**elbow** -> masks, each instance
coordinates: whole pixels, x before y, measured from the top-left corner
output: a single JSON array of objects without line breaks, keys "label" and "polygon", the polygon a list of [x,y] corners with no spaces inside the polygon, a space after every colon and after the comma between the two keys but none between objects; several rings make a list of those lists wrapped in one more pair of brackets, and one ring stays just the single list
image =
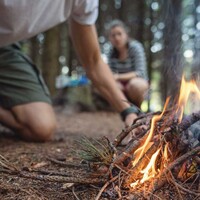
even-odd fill
[{"label": "elbow", "polygon": [[82,64],[85,69],[86,70],[90,70],[88,69],[92,70],[93,68],[93,66],[95,66],[100,62],[101,58],[101,56],[99,52],[93,52],[92,54],[85,56],[84,57],[82,60]]}]

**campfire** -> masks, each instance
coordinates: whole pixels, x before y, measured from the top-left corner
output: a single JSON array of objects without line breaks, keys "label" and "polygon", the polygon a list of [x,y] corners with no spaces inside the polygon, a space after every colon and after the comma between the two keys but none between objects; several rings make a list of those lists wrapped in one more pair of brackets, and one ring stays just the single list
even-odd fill
[{"label": "campfire", "polygon": [[[163,111],[159,112],[143,114],[136,119],[131,126],[123,130],[112,143],[105,137],[99,140],[84,138],[79,143],[81,150],[79,154],[82,160],[81,164],[66,163],[53,159],[48,159],[53,163],[68,167],[75,167],[77,170],[77,174],[73,173],[73,175],[45,170],[42,171],[24,168],[20,169],[1,156],[0,157],[0,171],[6,173],[17,175],[21,177],[49,181],[68,183],[95,184],[101,188],[95,200],[97,200],[104,194],[110,199],[137,199],[146,198],[153,195],[167,183],[174,185],[180,195],[179,189],[198,198],[200,194],[198,191],[199,177],[198,167],[200,163],[200,143],[192,128],[200,119],[200,110],[184,117],[184,109],[188,101],[190,94],[194,94],[200,101],[200,91],[194,80],[187,82],[183,76],[178,98],[173,101],[169,98],[166,101]],[[125,138],[135,130],[135,133],[130,141],[124,146],[120,145]],[[193,191],[183,185],[190,181],[192,186],[197,185],[197,189]]]},{"label": "campfire", "polygon": [[[161,176],[168,168],[170,163],[177,158],[177,156],[184,152],[183,151],[179,152],[181,150],[178,146],[186,147],[186,144],[182,144],[181,137],[184,131],[177,130],[183,118],[184,109],[188,100],[190,93],[195,93],[200,101],[200,92],[197,86],[194,81],[186,82],[184,76],[182,79],[179,98],[178,99],[178,103],[173,105],[173,109],[172,107],[171,110],[167,110],[169,102],[169,97],[167,100],[164,107],[163,112],[159,115],[153,116],[151,122],[150,129],[147,133],[143,138],[141,144],[135,151],[133,154],[133,158],[130,164],[130,168],[128,177],[126,181],[127,183],[133,191],[139,189],[143,190],[147,183],[149,190],[156,179],[157,181]],[[180,178],[180,174],[182,173],[178,173]]]}]

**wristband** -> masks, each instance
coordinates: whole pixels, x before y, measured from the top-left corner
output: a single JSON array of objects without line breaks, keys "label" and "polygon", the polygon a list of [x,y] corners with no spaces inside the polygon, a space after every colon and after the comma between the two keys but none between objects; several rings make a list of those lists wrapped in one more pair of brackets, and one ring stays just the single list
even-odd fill
[{"label": "wristband", "polygon": [[141,111],[137,106],[133,105],[131,107],[127,108],[120,113],[121,118],[124,122],[127,116],[128,115],[132,113],[138,114],[137,115],[141,113]]}]

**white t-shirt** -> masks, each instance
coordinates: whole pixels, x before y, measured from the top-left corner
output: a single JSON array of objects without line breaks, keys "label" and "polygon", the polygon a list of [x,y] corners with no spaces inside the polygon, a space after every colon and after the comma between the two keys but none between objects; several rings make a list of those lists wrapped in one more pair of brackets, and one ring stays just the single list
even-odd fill
[{"label": "white t-shirt", "polygon": [[94,24],[97,18],[98,14],[98,0],[0,0],[0,47],[18,41],[29,38],[41,32],[45,31],[54,26],[66,20],[71,17],[79,23],[89,25]]}]

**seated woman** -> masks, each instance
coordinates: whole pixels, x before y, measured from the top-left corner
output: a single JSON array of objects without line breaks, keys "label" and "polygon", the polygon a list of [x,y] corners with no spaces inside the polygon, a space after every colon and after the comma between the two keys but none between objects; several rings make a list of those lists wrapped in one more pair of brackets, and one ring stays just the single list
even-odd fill
[{"label": "seated woman", "polygon": [[135,40],[131,40],[129,37],[127,28],[123,22],[119,20],[115,20],[110,23],[108,30],[108,35],[112,46],[108,54],[108,63],[110,67],[114,74],[115,79],[119,87],[125,94],[131,103],[135,104],[136,106],[140,108],[148,89],[148,84],[146,64],[146,59],[144,51],[142,44]]}]

